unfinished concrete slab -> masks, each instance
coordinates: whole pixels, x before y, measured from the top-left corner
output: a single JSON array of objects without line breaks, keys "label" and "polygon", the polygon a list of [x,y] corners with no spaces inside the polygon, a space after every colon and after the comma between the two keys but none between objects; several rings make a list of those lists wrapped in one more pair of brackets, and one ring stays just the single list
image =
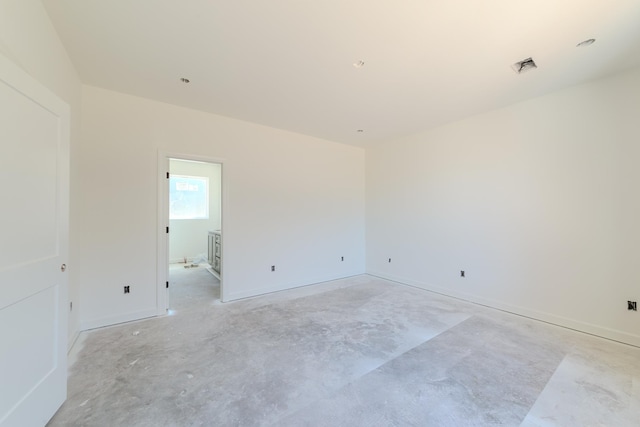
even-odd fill
[{"label": "unfinished concrete slab", "polygon": [[48,425],[55,426],[447,426],[518,425],[535,426],[602,425],[633,426],[640,417],[640,349],[365,275],[226,304],[216,301],[211,276],[203,268],[175,273],[178,281],[194,288],[185,289],[173,315],[83,333],[76,360],[70,368],[68,400]]}]

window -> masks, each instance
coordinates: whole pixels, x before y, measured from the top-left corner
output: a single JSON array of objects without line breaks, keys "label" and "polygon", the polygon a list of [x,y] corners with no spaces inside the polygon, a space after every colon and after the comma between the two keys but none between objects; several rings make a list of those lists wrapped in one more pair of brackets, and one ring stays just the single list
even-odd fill
[{"label": "window", "polygon": [[209,177],[203,177],[174,175],[170,175],[170,219],[209,219]]}]

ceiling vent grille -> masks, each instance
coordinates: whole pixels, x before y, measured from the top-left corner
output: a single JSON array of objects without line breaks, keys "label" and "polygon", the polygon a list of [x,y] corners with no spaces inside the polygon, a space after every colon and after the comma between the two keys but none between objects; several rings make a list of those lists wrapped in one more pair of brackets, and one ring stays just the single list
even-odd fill
[{"label": "ceiling vent grille", "polygon": [[523,60],[515,63],[511,66],[516,73],[521,74],[527,71],[537,68],[537,66],[534,60],[530,57],[528,58]]}]

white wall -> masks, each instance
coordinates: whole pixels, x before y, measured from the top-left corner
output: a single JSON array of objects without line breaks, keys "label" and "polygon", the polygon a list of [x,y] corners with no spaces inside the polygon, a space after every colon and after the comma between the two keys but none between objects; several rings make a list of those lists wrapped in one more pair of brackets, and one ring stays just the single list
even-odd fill
[{"label": "white wall", "polygon": [[170,159],[170,174],[175,175],[196,176],[209,178],[209,219],[178,219],[170,220],[169,249],[169,262],[184,262],[184,257],[191,261],[196,257],[204,253],[205,260],[208,253],[208,231],[220,230],[221,226],[221,164],[187,161]]},{"label": "white wall", "polygon": [[[640,300],[640,288],[636,272],[640,259],[640,198],[637,191],[640,180],[640,69],[631,72],[579,86],[474,117],[387,144],[367,152],[367,269],[369,273],[616,339],[640,346],[640,313],[626,311],[626,300]],[[466,270],[467,278],[459,278],[459,270]]]},{"label": "white wall", "polygon": [[[158,152],[182,153],[223,159],[228,218],[223,218],[224,258],[224,285],[228,300],[356,274],[364,273],[364,149],[357,148],[92,87],[83,86],[83,137],[81,175],[82,216],[79,220],[82,247],[81,266],[83,317],[83,327],[95,327],[150,315],[156,312],[157,178]],[[123,294],[124,284],[131,285],[131,294]],[[270,265],[277,265],[276,273],[270,271]]]},{"label": "white wall", "polygon": [[83,308],[78,304],[80,283],[76,274],[78,247],[78,235],[74,223],[78,216],[80,201],[77,196],[78,170],[78,155],[80,147],[80,119],[81,85],[75,69],[69,59],[63,46],[54,29],[44,8],[39,0],[0,0],[0,52],[70,105],[71,121],[70,159],[71,163],[70,178],[70,243],[68,267],[69,281],[69,299],[74,302],[74,309],[69,314],[69,346],[74,342],[79,330],[79,313]]},{"label": "white wall", "polygon": [[[640,257],[637,184],[640,82],[638,71],[570,89],[464,120],[370,150],[367,154],[367,270],[372,273],[640,345],[638,314],[625,311],[625,300],[640,298],[634,271]],[[74,311],[70,313],[69,340],[78,334],[79,312],[84,326],[98,326],[136,318],[155,308],[157,150],[228,158],[230,219],[226,226],[226,277],[234,298],[361,272],[363,268],[364,151],[316,139],[80,85],[79,79],[39,0],[1,0],[0,5],[0,51],[71,105],[71,224],[69,274]],[[84,90],[83,133],[87,140],[80,143],[81,94]],[[122,285],[132,284],[132,295],[123,296]],[[467,279],[458,278],[459,269],[467,270]],[[267,270],[272,263],[279,267],[275,274]]]}]

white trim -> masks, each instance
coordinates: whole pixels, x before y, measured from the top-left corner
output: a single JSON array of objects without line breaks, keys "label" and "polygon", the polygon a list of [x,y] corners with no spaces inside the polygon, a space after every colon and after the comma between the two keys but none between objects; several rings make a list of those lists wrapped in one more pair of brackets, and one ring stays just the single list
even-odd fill
[{"label": "white trim", "polygon": [[228,302],[246,298],[249,298],[277,292],[290,290],[294,289],[318,284],[326,282],[338,280],[365,274],[364,271],[359,270],[343,274],[318,277],[311,279],[306,279],[303,281],[299,281],[276,285],[269,287],[265,287],[255,288],[244,291],[229,294],[228,299],[223,302]]},{"label": "white trim", "polygon": [[69,354],[73,348],[78,339],[80,335],[80,330],[75,330],[73,336],[69,337],[69,344],[67,350],[67,354]]},{"label": "white trim", "polygon": [[367,274],[373,276],[411,286],[454,298],[481,305],[540,321],[607,339],[638,347],[640,347],[640,336],[584,322],[577,320],[519,306],[462,292],[458,292],[432,285],[416,281],[405,277],[388,274],[376,271],[368,271]]},{"label": "white trim", "polygon": [[[168,264],[169,258],[167,234],[165,227],[169,225],[168,189],[166,174],[169,170],[169,160],[173,159],[197,161],[221,165],[221,204],[221,230],[222,236],[226,237],[225,222],[228,211],[228,159],[222,158],[158,150],[158,186],[157,227],[158,231],[157,238],[157,315],[165,315],[169,304],[166,283],[168,279]],[[227,301],[226,291],[229,275],[225,273],[225,281],[220,276],[220,295],[222,303]],[[224,271],[224,266],[226,262],[225,245],[222,244],[221,271]]]},{"label": "white trim", "polygon": [[86,320],[81,323],[81,329],[84,331],[109,326],[113,326],[117,324],[140,320],[147,318],[154,317],[158,315],[156,308],[150,308],[143,310],[120,314],[113,316],[107,316],[102,318]]},{"label": "white trim", "polygon": [[156,315],[165,315],[168,308],[168,293],[166,289],[166,282],[168,279],[168,246],[165,227],[169,225],[168,200],[168,186],[166,174],[169,170],[169,159],[160,151],[158,152],[157,185],[157,240],[156,245],[157,249],[156,296]]}]

